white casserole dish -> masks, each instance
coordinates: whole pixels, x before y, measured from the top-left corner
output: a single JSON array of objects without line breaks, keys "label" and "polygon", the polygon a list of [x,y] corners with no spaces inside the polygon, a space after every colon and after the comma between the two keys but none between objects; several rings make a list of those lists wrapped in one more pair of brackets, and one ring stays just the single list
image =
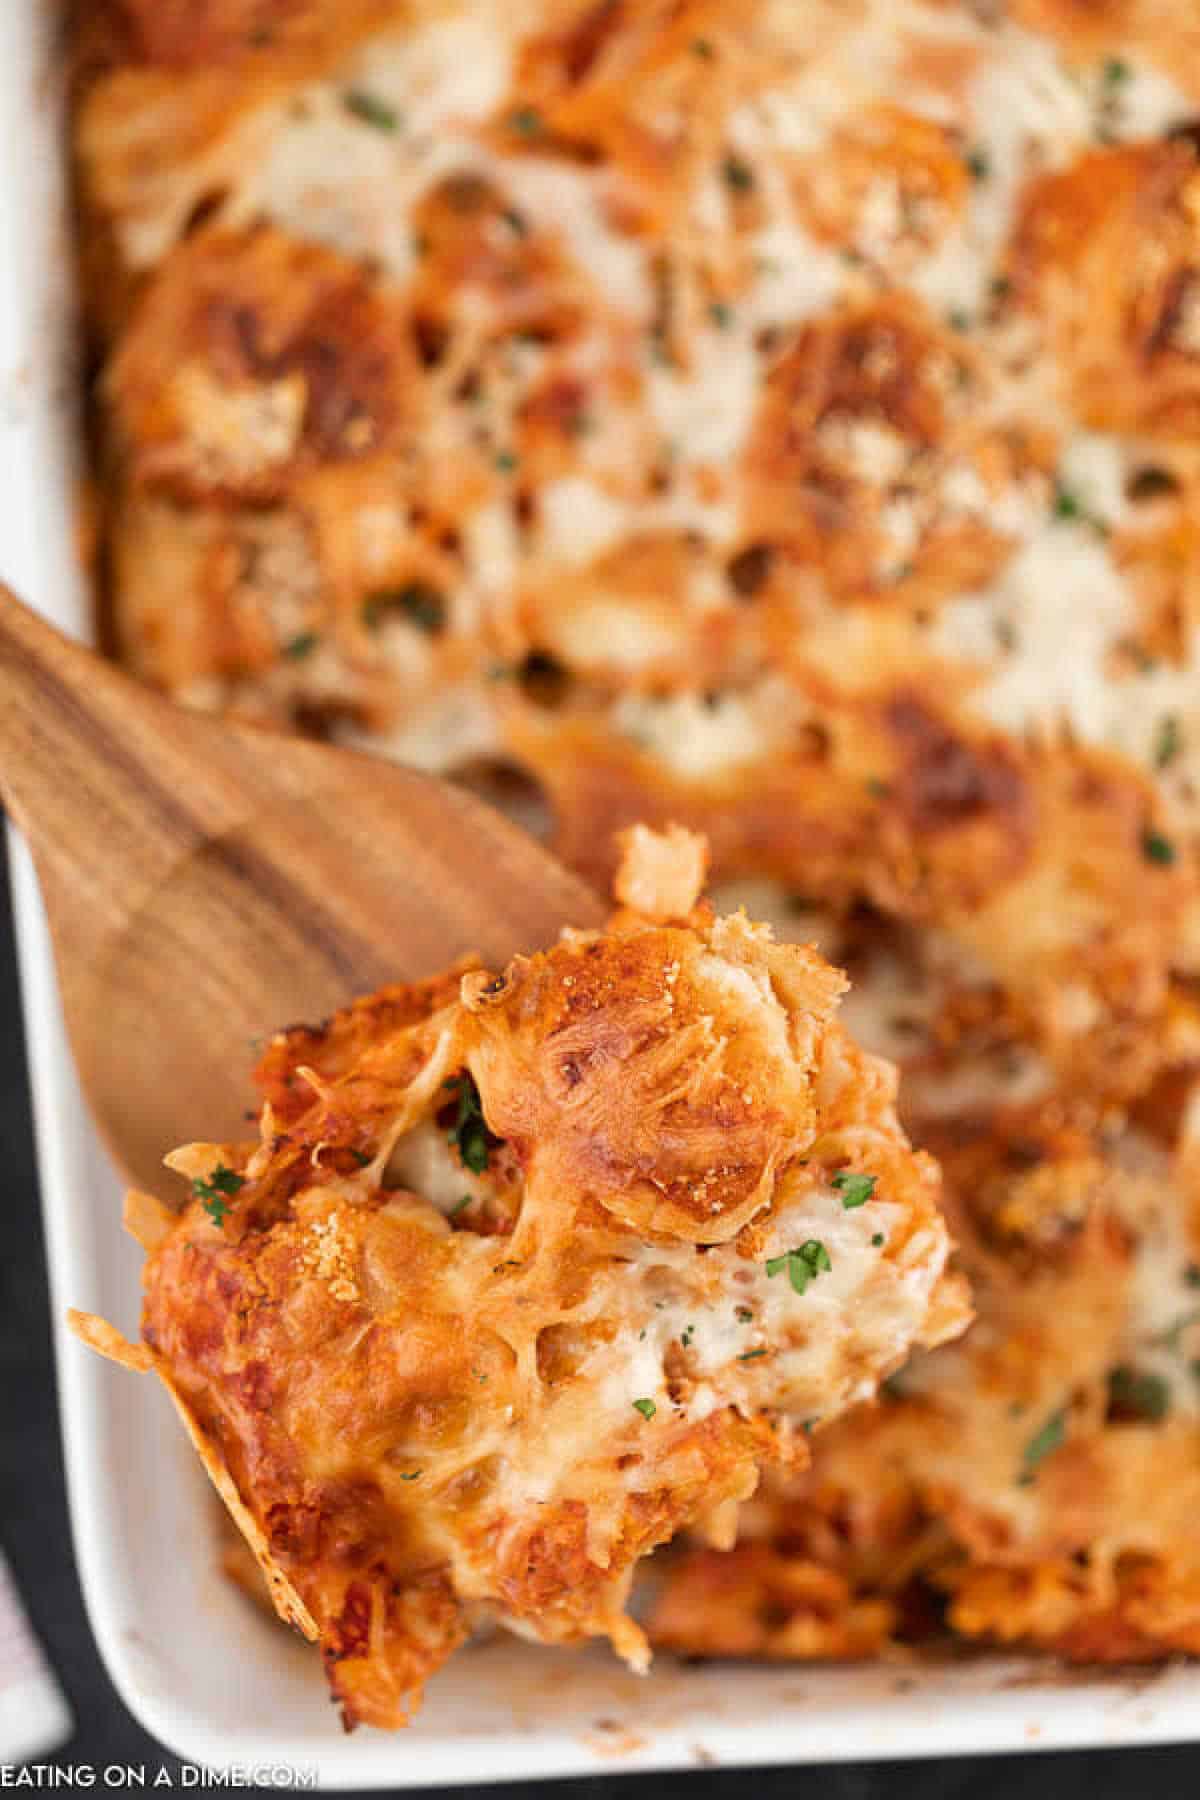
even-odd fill
[{"label": "white casserole dish", "polygon": [[[74,1539],[90,1618],[106,1665],[129,1708],[152,1733],[184,1757],[216,1767],[284,1765],[340,1787],[411,1786],[718,1764],[784,1763],[1180,1740],[1200,1735],[1200,1666],[1129,1674],[1065,1673],[1044,1662],[978,1657],[946,1667],[682,1667],[664,1658],[644,1681],[623,1670],[607,1649],[549,1653],[503,1638],[463,1654],[434,1681],[418,1724],[401,1736],[341,1732],[315,1655],[261,1617],[217,1571],[210,1493],[161,1390],[94,1358],[64,1331],[63,1312],[72,1303],[136,1330],[140,1252],[119,1230],[119,1184],[87,1121],[63,1034],[49,942],[29,860],[14,844],[13,878],[57,1341],[59,1382]],[[0,186],[0,574],[62,627],[87,636],[89,604],[75,553],[76,397],[52,20],[47,0],[13,0],[0,11],[0,124],[7,150]]]}]

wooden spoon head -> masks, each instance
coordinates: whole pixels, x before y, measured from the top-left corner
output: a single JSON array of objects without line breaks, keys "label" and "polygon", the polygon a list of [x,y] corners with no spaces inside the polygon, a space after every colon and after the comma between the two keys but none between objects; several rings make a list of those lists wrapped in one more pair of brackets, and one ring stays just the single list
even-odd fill
[{"label": "wooden spoon head", "polygon": [[595,895],[526,834],[473,796],[423,775],[348,752],[293,742],[234,725],[223,732],[222,758],[252,804],[229,829],[187,845],[104,938],[84,956],[72,955],[72,913],[88,900],[73,882],[43,875],[56,941],[67,1018],[82,1085],[104,1138],[127,1175],[139,1186],[164,1193],[163,1155],[195,1137],[223,1143],[253,1135],[249,1070],[263,1040],[289,1023],[318,1021],[356,996],[389,982],[427,977],[474,950],[492,967],[554,940],[562,926],[600,923],[604,911]]},{"label": "wooden spoon head", "polygon": [[247,1134],[248,1074],[256,1042],[291,1022],[319,1020],[350,1000],[388,982],[430,976],[472,950],[494,968],[553,939],[564,924],[599,924],[603,910],[596,896],[520,829],[462,789],[382,761],[184,712],[57,632],[0,585],[0,781],[6,805],[31,844],[47,902],[67,1020],[84,1092],[116,1160],[140,1187],[163,1191],[162,1156],[184,1141],[236,1141]]}]

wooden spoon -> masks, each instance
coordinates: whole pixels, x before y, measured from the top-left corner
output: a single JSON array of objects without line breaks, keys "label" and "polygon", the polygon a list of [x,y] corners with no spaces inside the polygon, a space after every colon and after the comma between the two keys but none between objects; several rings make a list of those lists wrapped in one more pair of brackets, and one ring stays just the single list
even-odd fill
[{"label": "wooden spoon", "polygon": [[492,967],[552,940],[562,925],[591,926],[604,916],[598,897],[524,832],[463,789],[383,761],[184,711],[58,633],[0,586],[0,796],[32,848],[51,925],[66,1019],[84,1093],[116,1162],[139,1187],[162,1187],[162,1155],[189,1138],[223,1142],[245,1136],[254,1041],[296,1020],[320,1020],[339,1004],[390,981],[427,977],[473,949]]}]

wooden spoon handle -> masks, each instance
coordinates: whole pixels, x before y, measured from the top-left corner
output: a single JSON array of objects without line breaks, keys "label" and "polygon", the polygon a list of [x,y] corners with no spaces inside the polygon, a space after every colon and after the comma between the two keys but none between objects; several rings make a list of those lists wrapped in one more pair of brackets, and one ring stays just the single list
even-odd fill
[{"label": "wooden spoon handle", "polygon": [[164,1151],[191,1136],[234,1137],[244,1131],[245,1076],[251,1038],[298,1018],[313,1019],[391,980],[427,977],[472,950],[492,966],[552,940],[563,924],[599,924],[605,910],[594,894],[510,822],[463,790],[394,764],[183,711],[62,636],[0,588],[0,795],[31,844],[50,916],[64,1008],[81,1077],[102,1133],[138,1184],[151,1185]]},{"label": "wooden spoon handle", "polygon": [[[201,839],[219,830],[228,807],[215,783],[195,778],[203,765],[192,736],[199,723],[55,629],[0,586],[0,799],[31,845],[45,882],[70,867],[72,879],[89,890],[93,904],[103,906],[116,878],[127,884],[133,872],[149,885]],[[126,884],[118,899],[118,912],[127,913],[130,897]]]}]

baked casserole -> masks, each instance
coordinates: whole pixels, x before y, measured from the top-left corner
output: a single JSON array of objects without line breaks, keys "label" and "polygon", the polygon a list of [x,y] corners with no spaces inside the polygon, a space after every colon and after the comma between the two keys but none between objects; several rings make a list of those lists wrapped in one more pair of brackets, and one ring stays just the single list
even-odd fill
[{"label": "baked casserole", "polygon": [[1200,1213],[1192,1084],[1200,1062],[1197,795],[1200,767],[1200,24],[1190,0],[536,0],[105,0],[78,21],[75,140],[85,293],[94,348],[100,584],[117,655],[183,703],[366,747],[515,797],[573,866],[607,887],[619,828],[676,821],[711,840],[717,896],[824,945],[853,978],[846,1010],[861,1041],[901,1063],[907,1129],[938,1155],[980,1319],[961,1342],[920,1354],[884,1396],[818,1436],[811,1470],[772,1474],[728,1550],[698,1546],[662,1572],[650,1634],[680,1651],[791,1657],[869,1655],[943,1634],[1039,1645],[1090,1661],[1200,1652]]}]

